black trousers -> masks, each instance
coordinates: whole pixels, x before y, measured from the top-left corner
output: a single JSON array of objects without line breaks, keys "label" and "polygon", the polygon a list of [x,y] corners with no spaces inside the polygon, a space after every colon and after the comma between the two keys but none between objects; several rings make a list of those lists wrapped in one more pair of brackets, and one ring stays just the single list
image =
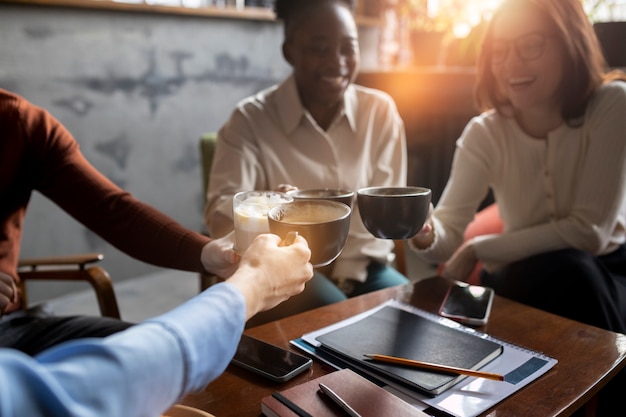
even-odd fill
[{"label": "black trousers", "polygon": [[126,329],[134,324],[111,318],[95,316],[53,316],[46,313],[37,306],[24,312],[17,312],[4,317],[0,321],[0,347],[14,348],[32,356],[46,349],[63,342],[76,339],[90,337],[104,337]]},{"label": "black trousers", "polygon": [[569,249],[541,254],[516,262],[492,274],[482,271],[481,278],[482,284],[493,288],[499,295],[572,319],[619,333],[626,333],[626,248],[622,246],[609,255],[597,257],[581,250]]},{"label": "black trousers", "polygon": [[[482,284],[494,288],[497,294],[540,309],[584,323],[620,333],[626,333],[626,249],[623,245],[611,254],[597,257],[581,250],[567,249],[541,254],[516,262],[492,274],[482,270],[481,277]],[[623,398],[626,393],[626,369],[617,375],[599,394],[598,416],[612,416],[618,410],[622,408]]]}]

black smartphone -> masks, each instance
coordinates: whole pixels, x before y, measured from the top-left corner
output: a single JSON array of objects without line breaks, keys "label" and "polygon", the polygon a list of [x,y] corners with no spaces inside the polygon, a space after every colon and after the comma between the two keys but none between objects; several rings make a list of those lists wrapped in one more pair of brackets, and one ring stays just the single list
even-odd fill
[{"label": "black smartphone", "polygon": [[440,315],[468,325],[479,326],[486,324],[488,320],[494,296],[494,290],[488,287],[460,283],[451,286],[448,291],[440,307],[439,312]]},{"label": "black smartphone", "polygon": [[232,363],[243,368],[251,371],[277,382],[285,382],[309,368],[312,364],[312,359],[308,357],[282,348],[252,337],[247,335],[243,334],[234,357]]}]

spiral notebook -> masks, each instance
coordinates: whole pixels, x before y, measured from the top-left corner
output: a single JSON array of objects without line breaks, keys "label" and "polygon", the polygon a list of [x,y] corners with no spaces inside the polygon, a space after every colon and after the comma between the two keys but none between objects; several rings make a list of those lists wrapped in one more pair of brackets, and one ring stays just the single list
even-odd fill
[{"label": "spiral notebook", "polygon": [[[423,411],[440,416],[471,417],[477,416],[538,378],[557,364],[557,360],[527,348],[504,341],[447,319],[395,300],[390,300],[372,309],[332,325],[304,335],[300,338],[290,341],[293,346],[310,354],[320,360],[337,369],[349,368],[376,383]],[[504,375],[505,381],[495,381],[482,378],[467,377],[440,394],[433,397],[394,380],[383,374],[374,373],[369,369],[330,350],[323,348],[318,338],[328,333],[349,325],[377,312],[386,307],[390,307],[414,314],[445,326],[450,327],[477,337],[495,342],[503,347],[502,353],[479,370]]]}]

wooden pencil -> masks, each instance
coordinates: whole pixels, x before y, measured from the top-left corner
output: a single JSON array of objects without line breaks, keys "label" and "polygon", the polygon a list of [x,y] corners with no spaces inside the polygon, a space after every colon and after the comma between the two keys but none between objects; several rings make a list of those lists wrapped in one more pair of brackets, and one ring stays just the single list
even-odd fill
[{"label": "wooden pencil", "polygon": [[504,376],[497,374],[449,366],[436,364],[409,359],[379,354],[364,354],[368,358],[377,361],[385,362],[425,369],[433,370],[443,372],[455,373],[457,374],[483,378],[493,380],[504,381]]}]

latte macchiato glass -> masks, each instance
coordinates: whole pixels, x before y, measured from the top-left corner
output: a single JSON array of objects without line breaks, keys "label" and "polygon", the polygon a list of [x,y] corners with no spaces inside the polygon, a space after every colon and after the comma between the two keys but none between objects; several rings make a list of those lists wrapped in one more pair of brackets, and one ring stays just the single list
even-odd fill
[{"label": "latte macchiato glass", "polygon": [[235,251],[241,255],[248,248],[257,235],[270,232],[267,215],[269,210],[273,207],[279,204],[292,202],[293,198],[284,193],[272,191],[244,191],[236,194],[233,198],[233,214],[235,237]]}]

